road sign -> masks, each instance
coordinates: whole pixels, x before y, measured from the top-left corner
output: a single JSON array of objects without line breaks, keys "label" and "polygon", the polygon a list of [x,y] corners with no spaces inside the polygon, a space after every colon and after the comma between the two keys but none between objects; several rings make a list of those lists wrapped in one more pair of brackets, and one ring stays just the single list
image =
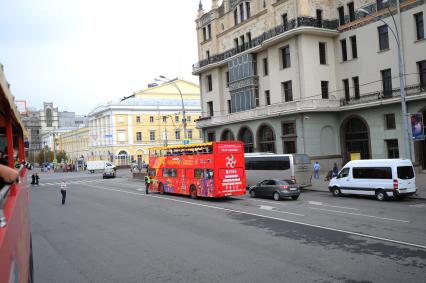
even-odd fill
[{"label": "road sign", "polygon": [[183,143],[184,145],[188,145],[190,143],[190,139],[186,138],[188,139],[183,139]]}]

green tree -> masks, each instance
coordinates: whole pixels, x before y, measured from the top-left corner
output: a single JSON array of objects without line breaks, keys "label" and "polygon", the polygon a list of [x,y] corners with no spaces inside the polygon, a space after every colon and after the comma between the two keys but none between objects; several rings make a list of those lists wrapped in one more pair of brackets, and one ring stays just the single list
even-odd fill
[{"label": "green tree", "polygon": [[53,151],[47,148],[45,148],[40,151],[39,152],[37,156],[37,161],[39,164],[43,164],[45,161],[48,162],[53,162],[53,155],[54,157]]},{"label": "green tree", "polygon": [[59,164],[61,161],[62,160],[67,161],[68,158],[66,152],[63,150],[59,150],[57,153],[57,160]]}]

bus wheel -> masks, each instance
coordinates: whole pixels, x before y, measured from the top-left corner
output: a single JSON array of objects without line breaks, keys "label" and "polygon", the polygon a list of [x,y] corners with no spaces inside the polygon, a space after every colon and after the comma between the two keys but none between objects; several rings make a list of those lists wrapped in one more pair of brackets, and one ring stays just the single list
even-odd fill
[{"label": "bus wheel", "polygon": [[190,190],[190,196],[192,199],[196,199],[197,197],[197,191],[195,186],[193,185],[191,185]]},{"label": "bus wheel", "polygon": [[162,183],[161,182],[158,186],[158,190],[160,194],[164,194],[164,188]]},{"label": "bus wheel", "polygon": [[341,196],[341,193],[339,188],[337,187],[333,187],[332,192],[333,196],[338,197],[336,196]]},{"label": "bus wheel", "polygon": [[386,195],[385,191],[380,189],[381,190],[376,191],[376,196],[377,200],[382,201],[386,200],[387,199],[387,195]]}]

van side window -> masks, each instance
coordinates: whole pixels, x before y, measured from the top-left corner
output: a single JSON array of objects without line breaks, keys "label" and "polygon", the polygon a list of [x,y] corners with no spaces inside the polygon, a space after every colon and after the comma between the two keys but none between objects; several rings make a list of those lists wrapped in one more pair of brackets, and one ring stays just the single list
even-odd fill
[{"label": "van side window", "polygon": [[338,178],[343,178],[348,176],[349,174],[349,168],[345,168],[341,170],[337,177]]},{"label": "van side window", "polygon": [[353,170],[353,178],[356,179],[392,179],[392,172],[391,167],[354,167]]}]

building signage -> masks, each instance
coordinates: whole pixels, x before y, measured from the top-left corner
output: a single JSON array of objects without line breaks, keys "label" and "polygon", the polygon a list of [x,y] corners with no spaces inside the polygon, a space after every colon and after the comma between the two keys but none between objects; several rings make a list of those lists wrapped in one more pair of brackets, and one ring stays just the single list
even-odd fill
[{"label": "building signage", "polygon": [[411,126],[412,132],[412,139],[415,140],[423,140],[425,139],[425,135],[424,126],[423,117],[422,113],[411,113],[413,114],[409,114],[409,122]]}]

